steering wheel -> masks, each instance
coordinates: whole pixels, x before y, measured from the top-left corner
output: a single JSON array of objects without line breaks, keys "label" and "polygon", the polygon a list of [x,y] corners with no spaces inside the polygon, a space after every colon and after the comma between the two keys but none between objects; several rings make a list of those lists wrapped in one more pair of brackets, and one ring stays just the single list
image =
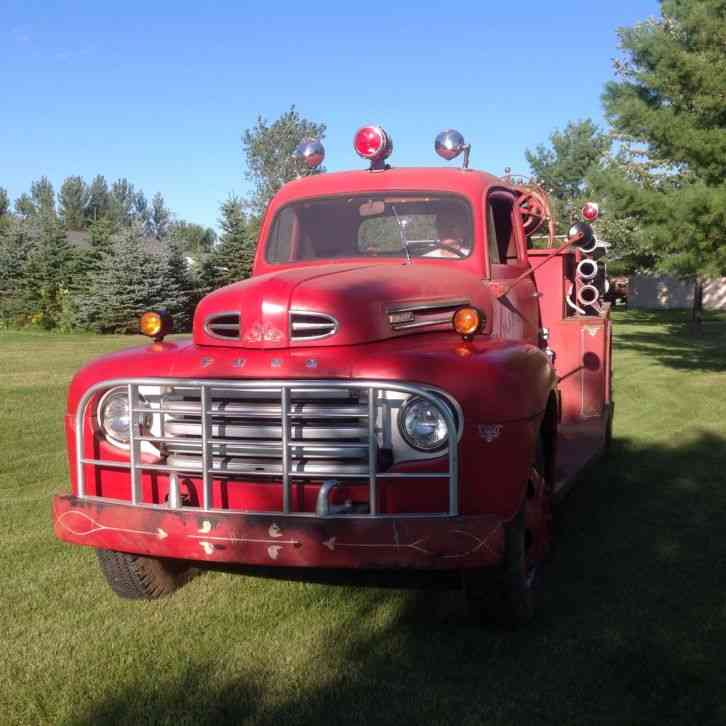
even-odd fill
[{"label": "steering wheel", "polygon": [[433,249],[440,249],[451,253],[455,257],[462,259],[468,257],[469,251],[465,252],[460,249],[452,244],[446,242],[442,240],[436,240],[433,245]]}]

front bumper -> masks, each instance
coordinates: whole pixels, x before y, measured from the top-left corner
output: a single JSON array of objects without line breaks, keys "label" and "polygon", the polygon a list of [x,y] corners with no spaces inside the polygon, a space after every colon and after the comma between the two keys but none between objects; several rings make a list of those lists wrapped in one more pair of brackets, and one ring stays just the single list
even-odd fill
[{"label": "front bumper", "polygon": [[130,553],[195,561],[290,567],[451,570],[495,565],[500,561],[503,551],[503,522],[493,515],[438,517],[359,517],[349,516],[324,518],[277,515],[251,515],[186,508],[170,510],[114,502],[82,499],[69,495],[58,495],[53,498],[53,519],[55,534],[59,539],[78,544]]}]

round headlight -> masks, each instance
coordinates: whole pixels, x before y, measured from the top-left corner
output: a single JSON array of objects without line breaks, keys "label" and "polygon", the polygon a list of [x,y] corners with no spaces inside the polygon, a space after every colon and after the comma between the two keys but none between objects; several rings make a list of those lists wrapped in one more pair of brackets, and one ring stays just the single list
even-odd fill
[{"label": "round headlight", "polygon": [[130,422],[129,402],[127,388],[113,388],[105,394],[99,403],[98,412],[98,421],[101,429],[108,439],[115,443],[128,444],[129,440]]},{"label": "round headlight", "polygon": [[408,444],[419,450],[426,451],[433,451],[444,447],[448,440],[448,433],[446,421],[439,407],[434,403],[422,398],[413,396],[402,406],[399,416],[399,427],[402,435]]}]

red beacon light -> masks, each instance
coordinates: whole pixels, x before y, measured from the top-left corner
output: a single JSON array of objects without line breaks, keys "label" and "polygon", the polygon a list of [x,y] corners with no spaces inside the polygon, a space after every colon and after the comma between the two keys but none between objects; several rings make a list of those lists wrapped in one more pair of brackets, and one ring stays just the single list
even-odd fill
[{"label": "red beacon light", "polygon": [[357,154],[371,162],[370,170],[382,170],[386,168],[385,159],[389,157],[393,149],[393,142],[391,138],[382,127],[373,125],[361,127],[354,136],[354,148]]},{"label": "red beacon light", "polygon": [[599,204],[592,202],[588,202],[581,208],[581,214],[584,219],[589,222],[593,222],[597,220],[599,216]]}]

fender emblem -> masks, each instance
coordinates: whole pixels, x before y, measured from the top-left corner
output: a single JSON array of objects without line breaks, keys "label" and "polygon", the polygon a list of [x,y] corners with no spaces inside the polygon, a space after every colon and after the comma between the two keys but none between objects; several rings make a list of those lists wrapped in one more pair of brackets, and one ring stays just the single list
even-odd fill
[{"label": "fender emblem", "polygon": [[479,436],[487,443],[491,443],[499,437],[503,429],[502,424],[488,425],[481,424],[478,426]]},{"label": "fender emblem", "polygon": [[317,368],[318,364],[317,360],[315,359],[307,359],[305,362],[305,367],[311,369]]},{"label": "fender emblem", "polygon": [[281,367],[283,362],[282,359],[278,358],[273,358],[271,361],[271,365],[273,368],[277,368]]},{"label": "fender emblem", "polygon": [[210,357],[206,357],[201,358],[200,363],[201,367],[209,367],[214,361],[214,359]]},{"label": "fender emblem", "polygon": [[246,360],[242,358],[237,358],[232,361],[232,367],[238,368],[242,368],[246,365]]}]

